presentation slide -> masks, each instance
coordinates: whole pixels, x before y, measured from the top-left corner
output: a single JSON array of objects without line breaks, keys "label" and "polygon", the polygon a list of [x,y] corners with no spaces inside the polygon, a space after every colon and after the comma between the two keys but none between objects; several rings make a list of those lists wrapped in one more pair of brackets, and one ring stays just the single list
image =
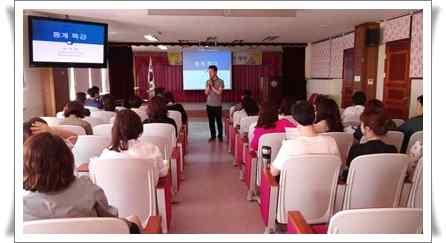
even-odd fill
[{"label": "presentation slide", "polygon": [[41,19],[32,19],[31,25],[32,31],[31,39],[32,41],[32,54],[33,62],[45,62],[68,63],[83,63],[102,64],[104,61],[104,44],[106,31],[105,26],[97,24],[92,24],[64,21]]},{"label": "presentation slide", "polygon": [[216,49],[183,49],[183,90],[204,90],[206,85],[206,81],[209,79],[208,68],[211,65],[216,65],[218,69],[218,77],[224,81],[224,89],[231,89],[232,82],[231,81],[231,74],[232,58],[230,50]]}]

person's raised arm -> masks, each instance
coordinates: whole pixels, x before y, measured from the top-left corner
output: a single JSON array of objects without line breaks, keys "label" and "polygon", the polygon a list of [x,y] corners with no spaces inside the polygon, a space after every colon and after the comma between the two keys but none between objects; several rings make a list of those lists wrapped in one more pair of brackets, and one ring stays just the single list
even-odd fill
[{"label": "person's raised arm", "polygon": [[48,132],[61,137],[65,139],[76,136],[78,135],[70,131],[64,129],[52,127],[49,127],[47,124],[39,122],[36,122],[32,124],[31,130],[33,134],[43,133],[44,132]]}]

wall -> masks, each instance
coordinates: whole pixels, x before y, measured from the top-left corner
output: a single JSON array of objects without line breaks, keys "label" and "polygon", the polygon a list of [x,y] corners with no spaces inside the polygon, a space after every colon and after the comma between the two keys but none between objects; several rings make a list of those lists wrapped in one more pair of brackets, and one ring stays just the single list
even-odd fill
[{"label": "wall", "polygon": [[23,23],[24,25],[23,44],[23,108],[23,119],[26,120],[32,117],[37,116],[41,116],[45,114],[44,95],[44,85],[46,85],[51,75],[51,68],[33,68],[29,67],[29,58],[28,35],[28,22],[26,17],[24,15],[24,19]]},{"label": "wall", "polygon": [[[412,30],[411,59],[410,81],[411,85],[410,100],[409,117],[415,116],[416,98],[423,93],[422,64],[421,62],[422,58],[422,13],[418,13],[413,16]],[[342,78],[332,77],[332,75],[327,79],[321,79],[313,78],[311,71],[315,69],[311,67],[312,65],[311,54],[313,45],[309,44],[306,49],[306,65],[307,87],[307,92],[308,96],[314,93],[320,93],[327,94],[334,97],[340,105],[342,97]],[[385,54],[386,47],[384,37],[389,41],[397,39],[407,35],[407,28],[402,28],[403,32],[398,31],[398,29],[401,24],[401,20],[396,19],[395,23],[390,24],[389,26],[393,26],[391,31],[388,30],[386,35],[383,30],[381,34],[383,40],[381,40],[378,50],[377,83],[376,98],[382,100],[384,88]],[[381,29],[384,30],[386,22],[381,22],[380,25]]]}]

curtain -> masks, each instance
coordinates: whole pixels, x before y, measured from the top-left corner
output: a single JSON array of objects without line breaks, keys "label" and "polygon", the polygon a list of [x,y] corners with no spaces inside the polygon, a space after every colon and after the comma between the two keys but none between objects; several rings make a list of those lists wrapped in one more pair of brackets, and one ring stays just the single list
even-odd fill
[{"label": "curtain", "polygon": [[[155,83],[156,87],[163,87],[174,94],[175,98],[178,102],[206,102],[206,97],[203,90],[189,91],[183,91],[183,82],[182,65],[168,65],[167,53],[151,52],[144,53],[135,53],[134,57],[135,69],[135,77],[137,82],[138,94],[142,97],[147,98],[147,75],[149,67],[150,57],[152,61]],[[236,102],[240,100],[243,90],[248,89],[252,91],[254,97],[259,97],[260,78],[268,76],[281,76],[281,52],[269,52],[263,54],[263,61],[262,65],[232,65],[232,90],[224,90],[222,98],[224,102]]]},{"label": "curtain", "polygon": [[125,99],[129,97],[134,92],[133,67],[133,57],[132,50],[130,46],[110,46],[108,54],[109,68],[109,72],[110,92],[112,96],[116,99]]}]

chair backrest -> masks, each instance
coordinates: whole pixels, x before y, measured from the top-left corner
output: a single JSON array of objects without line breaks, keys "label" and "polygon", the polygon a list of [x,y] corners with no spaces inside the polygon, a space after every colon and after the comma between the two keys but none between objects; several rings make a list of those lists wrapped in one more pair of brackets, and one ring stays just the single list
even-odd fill
[{"label": "chair backrest", "polygon": [[398,206],[404,180],[410,160],[406,154],[390,153],[385,154],[372,154],[360,156],[352,160],[348,174],[344,200],[343,209],[376,208],[389,208]]},{"label": "chair backrest", "polygon": [[396,126],[396,127],[400,127],[401,125],[405,123],[406,122],[402,119],[392,119]]},{"label": "chair backrest", "polygon": [[250,125],[248,129],[248,140],[250,144],[251,142],[251,141],[254,135],[254,131],[257,124],[258,123],[254,123]]},{"label": "chair backrest", "polygon": [[98,125],[104,124],[108,124],[109,122],[110,121],[106,121],[100,118],[95,117],[91,117],[87,116],[89,117],[85,117],[82,119],[86,121],[92,126],[90,127],[94,127]]},{"label": "chair backrest", "polygon": [[84,106],[84,108],[88,109],[90,112],[99,110],[99,108],[92,106]]},{"label": "chair backrest", "polygon": [[147,124],[143,124],[143,132],[142,136],[159,136],[163,137],[168,138],[170,143],[172,146],[172,148],[176,146],[176,139],[175,128],[173,125],[165,123],[151,123]]},{"label": "chair backrest", "polygon": [[143,222],[150,216],[156,215],[156,190],[155,173],[157,173],[154,167],[155,162],[144,159],[92,159],[89,165],[89,171],[92,181],[103,189],[110,204],[117,208],[119,213],[119,217],[126,217],[132,215],[138,216]]},{"label": "chair backrest", "polygon": [[56,113],[56,117],[59,118],[64,119],[65,118],[64,113],[65,112],[61,111]]},{"label": "chair backrest", "polygon": [[248,133],[249,132],[249,128],[251,124],[256,124],[258,119],[258,116],[248,116],[243,118],[242,118],[240,122],[240,134]]},{"label": "chair backrest", "polygon": [[53,117],[39,117],[42,119],[49,125],[47,126],[56,126],[61,124],[63,120],[63,118]]},{"label": "chair backrest", "polygon": [[354,138],[352,134],[345,132],[329,132],[327,133],[323,133],[323,135],[326,135],[334,138],[339,149],[342,163],[345,164],[350,149],[353,143]]},{"label": "chair backrest", "polygon": [[340,211],[331,218],[327,233],[330,234],[418,234],[422,232],[422,209],[406,208],[378,208],[374,209],[359,209]]},{"label": "chair backrest", "polygon": [[421,144],[423,144],[423,131],[418,131],[414,133],[413,133],[410,138],[408,144],[407,148],[406,153],[408,153],[410,152],[410,148],[418,141],[420,141]]},{"label": "chair backrest", "polygon": [[280,149],[280,148],[285,137],[285,133],[270,133],[268,134],[264,134],[260,136],[259,141],[258,150],[257,152],[258,158],[261,158],[261,152],[262,146],[270,146],[271,148],[271,161],[274,161],[275,158]]},{"label": "chair backrest", "polygon": [[404,137],[404,133],[399,131],[388,131],[384,137],[383,135],[382,141],[387,144],[394,145],[397,149],[397,151],[400,151],[401,149]]},{"label": "chair backrest", "polygon": [[90,117],[99,118],[105,121],[107,121],[108,124],[111,119],[111,118],[116,115],[116,113],[111,111],[97,110],[98,111],[93,111],[90,113]]},{"label": "chair backrest", "polygon": [[170,139],[160,136],[142,136],[137,139],[145,142],[147,142],[157,146],[160,150],[161,154],[162,154],[164,159],[169,159],[172,153],[171,148],[172,150],[170,143]]},{"label": "chair backrest", "polygon": [[173,119],[175,122],[179,133],[180,128],[181,130],[182,124],[182,117],[180,112],[175,110],[168,110],[168,117]]},{"label": "chair backrest", "polygon": [[301,212],[306,220],[310,224],[327,223],[333,214],[336,191],[339,173],[342,163],[339,157],[334,155],[303,155],[288,159],[285,163],[280,176],[277,218],[279,223],[287,223],[287,212],[293,210],[297,210]]},{"label": "chair backrest", "polygon": [[23,233],[26,234],[129,234],[129,227],[127,223],[123,220],[118,218],[106,217],[85,217],[83,218],[67,218],[53,219],[39,220],[24,222]]},{"label": "chair backrest", "polygon": [[262,160],[261,152],[262,146],[270,146],[271,148],[271,162],[273,162],[276,157],[278,152],[279,152],[280,148],[285,137],[285,133],[272,133],[268,134],[263,134],[259,139],[259,143],[257,152],[258,164],[257,162],[256,181],[257,185],[260,186],[261,178],[261,172],[263,168],[263,166],[261,162]]},{"label": "chair backrest", "polygon": [[93,127],[93,135],[102,136],[111,138],[112,134],[112,130],[113,124],[102,124]]},{"label": "chair backrest", "polygon": [[79,135],[77,140],[72,150],[74,157],[76,166],[84,163],[88,163],[90,160],[92,158],[100,155],[105,148],[110,144],[110,137],[91,135]]},{"label": "chair backrest", "polygon": [[84,128],[80,126],[70,125],[57,125],[52,127],[63,129],[74,133],[77,135],[85,135],[86,133],[85,129]]},{"label": "chair backrest", "polygon": [[148,117],[145,110],[142,108],[138,108],[140,109],[131,109],[136,112],[141,119],[142,123],[145,119],[149,118]]},{"label": "chair backrest", "polygon": [[422,208],[423,206],[423,158],[420,158],[416,166],[412,179],[412,184],[411,189],[409,193],[409,197],[407,205],[407,207],[416,208]]}]

